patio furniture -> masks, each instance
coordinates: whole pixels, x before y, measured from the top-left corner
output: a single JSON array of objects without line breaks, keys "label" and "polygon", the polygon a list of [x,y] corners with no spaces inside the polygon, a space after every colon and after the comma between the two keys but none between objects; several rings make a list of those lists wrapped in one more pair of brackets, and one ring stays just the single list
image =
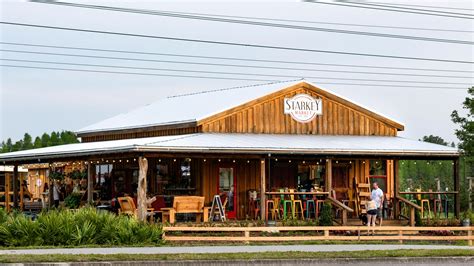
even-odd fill
[{"label": "patio furniture", "polygon": [[[290,203],[291,204],[292,218],[296,218],[296,217],[298,213],[300,214],[302,219],[304,219],[304,214],[302,200],[296,199],[295,198],[295,193],[294,195],[295,190],[293,189],[289,189],[289,200],[285,200],[284,202],[285,204],[284,208],[286,214],[286,208],[288,203]],[[297,210],[298,209],[301,211],[297,212]]]},{"label": "patio furniture", "polygon": [[175,222],[175,214],[187,214],[192,213],[196,214],[196,222],[201,222],[199,221],[207,222],[209,216],[208,211],[209,213],[209,208],[205,207],[204,206],[205,197],[197,196],[175,196],[173,202],[173,208],[161,208],[163,218],[163,222],[169,221],[171,224]]},{"label": "patio furniture", "polygon": [[[272,204],[271,203],[272,207],[270,210],[272,220],[276,220],[276,218],[281,219],[280,210],[280,199],[278,198],[274,198],[272,199],[273,203]],[[270,209],[267,209],[267,221],[268,219],[268,210]]]},{"label": "patio furniture", "polygon": [[[428,215],[427,218],[430,218],[431,216],[431,210],[430,203],[430,199],[422,198],[420,202],[421,208],[421,217],[424,218],[425,210],[425,206],[426,206],[428,211]],[[431,188],[430,190],[429,188],[429,192],[432,192]],[[428,194],[430,195],[431,198],[432,196],[432,194]],[[420,196],[421,198],[421,195]]]},{"label": "patio furniture", "polygon": [[[127,196],[125,197],[118,197],[117,200],[120,206],[119,213],[119,214],[123,214],[132,216],[136,218],[137,218],[138,215],[136,206],[134,201],[132,197]],[[147,216],[150,220],[150,222],[153,222],[153,213],[152,209],[147,209]]]}]

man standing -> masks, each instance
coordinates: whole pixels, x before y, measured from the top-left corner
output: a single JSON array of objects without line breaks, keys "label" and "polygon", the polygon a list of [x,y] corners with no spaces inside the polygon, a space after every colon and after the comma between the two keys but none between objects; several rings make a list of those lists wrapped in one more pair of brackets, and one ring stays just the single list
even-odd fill
[{"label": "man standing", "polygon": [[373,185],[373,189],[371,193],[371,200],[375,201],[377,210],[377,216],[379,219],[379,225],[382,226],[383,211],[382,210],[383,206],[384,196],[383,192],[379,187],[377,182],[374,182]]}]

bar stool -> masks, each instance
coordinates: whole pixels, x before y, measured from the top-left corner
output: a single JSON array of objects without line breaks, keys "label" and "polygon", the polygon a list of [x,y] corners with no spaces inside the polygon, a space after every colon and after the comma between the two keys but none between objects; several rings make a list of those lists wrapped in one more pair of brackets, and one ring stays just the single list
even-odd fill
[{"label": "bar stool", "polygon": [[280,199],[278,198],[273,198],[273,202],[271,212],[272,220],[276,220],[276,217],[278,217],[278,219],[281,219],[280,212]]},{"label": "bar stool", "polygon": [[[273,210],[275,206],[275,203],[274,198],[270,198],[272,199],[267,199],[265,202],[265,216],[267,222],[268,220],[268,212],[273,213]],[[271,209],[270,207],[271,205]]]},{"label": "bar stool", "polygon": [[424,216],[425,204],[427,207],[428,213],[428,217],[426,218],[430,218],[431,216],[430,200],[428,199],[421,199],[421,217],[424,218]]},{"label": "bar stool", "polygon": [[433,206],[434,214],[436,217],[440,217],[443,209],[442,207],[442,203],[441,196],[439,193],[433,200]]},{"label": "bar stool", "polygon": [[[306,207],[306,219],[309,219],[310,217],[310,211],[312,208],[314,215],[314,217],[317,218],[318,211],[316,205],[317,198],[316,200],[315,195],[313,195],[313,197],[305,201]],[[311,189],[311,192],[313,192],[313,189]]]},{"label": "bar stool", "polygon": [[[287,219],[288,212],[287,207],[290,206],[291,214],[292,212],[292,216],[294,219],[294,210],[293,201],[294,195],[290,195],[289,194],[288,199],[283,200],[283,215],[284,219]],[[289,192],[293,192],[295,190],[291,189],[290,188]]]},{"label": "bar stool", "polygon": [[[295,199],[295,195],[291,193],[290,198],[292,200],[293,206],[293,212],[292,214],[295,219],[298,214],[302,215],[300,216],[304,221],[304,215],[303,204],[301,199]],[[294,191],[294,189],[291,189],[290,192],[293,193]],[[299,205],[299,208],[296,206]],[[300,212],[297,211],[300,210]]]}]

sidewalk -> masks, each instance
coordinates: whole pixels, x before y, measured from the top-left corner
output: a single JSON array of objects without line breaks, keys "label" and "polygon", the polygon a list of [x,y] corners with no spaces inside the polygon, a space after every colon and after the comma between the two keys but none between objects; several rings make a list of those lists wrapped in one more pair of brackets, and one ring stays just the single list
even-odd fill
[{"label": "sidewalk", "polygon": [[249,245],[237,246],[193,246],[183,247],[179,246],[173,247],[127,247],[105,248],[69,248],[47,249],[29,249],[7,250],[0,250],[0,255],[5,255],[24,254],[28,255],[55,254],[144,254],[157,254],[208,253],[228,253],[271,252],[285,252],[289,251],[312,252],[326,252],[349,251],[376,250],[400,250],[404,249],[417,250],[456,249],[465,249],[472,250],[474,255],[474,247],[464,246],[436,245],[372,245],[358,244],[356,245],[275,245],[253,246]]}]

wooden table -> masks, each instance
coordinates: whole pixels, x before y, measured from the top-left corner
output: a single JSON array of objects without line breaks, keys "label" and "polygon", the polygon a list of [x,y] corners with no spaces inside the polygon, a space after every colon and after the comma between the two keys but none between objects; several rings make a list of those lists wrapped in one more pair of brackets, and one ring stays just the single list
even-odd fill
[{"label": "wooden table", "polygon": [[414,191],[409,191],[411,192],[400,192],[397,194],[404,195],[411,195],[422,194],[429,195],[446,194],[457,194],[460,192],[456,191],[448,191],[442,192],[444,191],[434,192],[430,192],[422,191],[418,192]]},{"label": "wooden table", "polygon": [[329,192],[321,192],[318,191],[314,192],[267,192],[264,194],[269,195],[322,195],[329,196]]}]

